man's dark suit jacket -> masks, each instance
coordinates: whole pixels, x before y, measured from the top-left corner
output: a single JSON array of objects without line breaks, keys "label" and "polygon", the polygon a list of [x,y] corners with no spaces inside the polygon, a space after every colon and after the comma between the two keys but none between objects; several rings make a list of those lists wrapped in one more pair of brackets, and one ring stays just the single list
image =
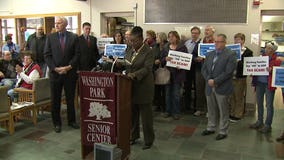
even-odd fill
[{"label": "man's dark suit jacket", "polygon": [[97,45],[97,38],[93,36],[89,36],[90,42],[89,41],[90,45],[89,47],[87,41],[84,36],[85,35],[81,35],[79,38],[80,51],[79,66],[79,70],[82,71],[89,71],[96,67],[97,63],[97,62],[99,59],[100,58]]},{"label": "man's dark suit jacket", "polygon": [[37,36],[36,38],[36,32],[34,33],[28,37],[28,39],[26,45],[26,50],[31,50],[35,57],[35,62],[38,63],[44,63],[44,55],[43,55],[45,43],[46,41],[46,35],[42,35],[44,36],[38,38]]},{"label": "man's dark suit jacket", "polygon": [[54,80],[60,77],[58,73],[54,71],[55,67],[59,67],[71,65],[72,69],[66,73],[67,78],[71,78],[75,80],[77,79],[77,73],[76,73],[78,65],[78,61],[80,54],[80,49],[78,41],[78,36],[75,34],[71,32],[66,31],[65,45],[64,49],[64,53],[62,53],[60,43],[59,36],[58,32],[50,34],[47,38],[44,51],[45,60],[50,70],[50,80]]}]

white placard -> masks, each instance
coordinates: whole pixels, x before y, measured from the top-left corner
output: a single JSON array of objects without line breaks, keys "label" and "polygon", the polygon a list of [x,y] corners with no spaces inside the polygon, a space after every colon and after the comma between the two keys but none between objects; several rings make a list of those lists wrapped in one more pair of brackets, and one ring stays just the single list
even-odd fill
[{"label": "white placard", "polygon": [[269,57],[267,56],[262,56],[258,57],[244,57],[244,64],[243,71],[243,75],[269,75],[269,72],[267,71],[267,67],[269,67]]},{"label": "white placard", "polygon": [[174,58],[170,61],[167,61],[167,62],[166,66],[171,67],[183,69],[188,70],[190,70],[192,61],[192,54],[182,52],[174,51],[170,50],[168,56],[169,57]]},{"label": "white placard", "polygon": [[111,44],[109,43],[113,42],[113,38],[111,37],[107,38],[97,38],[97,43],[98,47],[100,50],[104,50],[106,44]]}]

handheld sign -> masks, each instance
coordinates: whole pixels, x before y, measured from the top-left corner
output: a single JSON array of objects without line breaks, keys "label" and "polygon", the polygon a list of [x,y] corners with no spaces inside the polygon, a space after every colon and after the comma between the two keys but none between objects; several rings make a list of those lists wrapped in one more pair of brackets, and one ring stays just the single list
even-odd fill
[{"label": "handheld sign", "polygon": [[[215,50],[215,44],[213,43],[200,43],[198,47],[198,56],[201,57],[206,58],[207,54],[212,51]],[[230,49],[236,53],[236,56],[237,60],[241,60],[241,48],[240,44],[229,44],[225,46]]]},{"label": "handheld sign", "polygon": [[273,67],[272,78],[272,86],[275,87],[279,87],[284,88],[284,67]]},{"label": "handheld sign", "polygon": [[104,55],[107,56],[111,56],[120,58],[124,58],[124,54],[127,47],[127,45],[125,44],[106,44],[105,46],[105,50]]},{"label": "handheld sign", "polygon": [[106,44],[111,44],[109,43],[113,42],[113,38],[111,37],[107,38],[97,38],[97,43],[99,50],[102,50],[103,51],[105,47]]},{"label": "handheld sign", "polygon": [[229,44],[225,46],[227,47],[232,50],[232,51],[236,53],[236,56],[237,60],[241,60],[241,46],[238,42],[238,44]]},{"label": "handheld sign", "polygon": [[214,43],[199,43],[198,50],[198,56],[201,57],[206,58],[206,57],[209,51],[210,52],[212,51],[215,50],[215,46]]},{"label": "handheld sign", "polygon": [[192,54],[182,52],[174,51],[170,50],[168,56],[172,58],[172,60],[167,62],[166,66],[171,67],[183,69],[188,70],[190,70],[192,61]]},{"label": "handheld sign", "polygon": [[243,71],[243,75],[269,75],[269,72],[267,71],[267,67],[269,67],[269,57],[267,56],[262,56],[258,57],[244,57],[244,64]]}]

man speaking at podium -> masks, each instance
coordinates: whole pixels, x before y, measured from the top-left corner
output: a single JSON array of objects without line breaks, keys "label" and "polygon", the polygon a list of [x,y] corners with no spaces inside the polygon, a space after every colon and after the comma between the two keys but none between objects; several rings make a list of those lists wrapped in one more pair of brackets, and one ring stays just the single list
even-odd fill
[{"label": "man speaking at podium", "polygon": [[139,114],[141,114],[142,126],[143,126],[144,142],[143,150],[151,148],[155,137],[153,127],[153,122],[152,103],[154,92],[154,80],[152,72],[152,68],[154,60],[153,54],[149,46],[143,43],[143,29],[137,26],[132,29],[130,39],[130,43],[132,48],[127,51],[125,55],[126,69],[126,74],[132,81],[132,104],[131,127],[131,139],[130,143],[135,144],[137,139],[140,138],[139,121]]}]

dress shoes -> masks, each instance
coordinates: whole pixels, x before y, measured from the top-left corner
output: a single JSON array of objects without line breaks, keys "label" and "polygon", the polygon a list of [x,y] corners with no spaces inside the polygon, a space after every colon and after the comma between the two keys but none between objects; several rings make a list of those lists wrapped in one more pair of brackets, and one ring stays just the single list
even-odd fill
[{"label": "dress shoes", "polygon": [[211,131],[206,129],[206,130],[203,131],[201,135],[204,136],[210,135],[215,133],[215,131]]},{"label": "dress shoes", "polygon": [[54,125],[54,130],[56,133],[60,133],[61,131],[61,126],[56,125],[55,127]]},{"label": "dress shoes", "polygon": [[259,129],[259,133],[260,132],[264,134],[267,134],[271,132],[272,128],[268,126],[264,126],[263,128]]},{"label": "dress shoes", "polygon": [[167,118],[171,116],[169,113],[164,113],[163,116],[165,118]]},{"label": "dress shoes", "polygon": [[261,123],[256,122],[256,123],[251,124],[249,127],[249,128],[259,130],[257,129],[261,129],[263,126],[263,124]]},{"label": "dress shoes", "polygon": [[79,129],[80,127],[77,123],[73,122],[74,123],[69,123],[68,126],[74,129]]},{"label": "dress shoes", "polygon": [[283,141],[284,143],[284,135],[283,133],[280,137],[276,138],[277,143],[278,142]]},{"label": "dress shoes", "polygon": [[175,120],[179,120],[180,118],[180,116],[178,115],[173,115],[173,119]]},{"label": "dress shoes", "polygon": [[133,145],[137,143],[137,139],[134,139],[130,140],[130,145]]},{"label": "dress shoes", "polygon": [[225,134],[219,134],[216,136],[216,140],[221,140],[226,138],[228,136]]},{"label": "dress shoes", "polygon": [[152,144],[146,144],[148,145],[145,144],[142,148],[142,150],[146,150],[151,148],[152,146]]}]

